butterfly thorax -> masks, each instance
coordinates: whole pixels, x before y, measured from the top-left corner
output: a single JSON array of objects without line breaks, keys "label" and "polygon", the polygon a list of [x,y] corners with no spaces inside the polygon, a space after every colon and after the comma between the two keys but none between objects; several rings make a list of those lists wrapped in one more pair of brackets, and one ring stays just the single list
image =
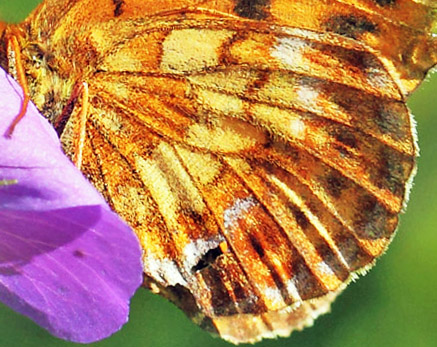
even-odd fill
[{"label": "butterfly thorax", "polygon": [[[0,66],[2,67],[17,80],[17,63],[22,65],[29,89],[31,99],[43,115],[53,124],[66,106],[79,74],[74,68],[74,62],[70,61],[70,71],[66,71],[62,69],[56,57],[57,55],[50,47],[47,42],[38,40],[40,33],[32,28],[26,23],[18,26],[14,25],[5,25],[0,23]],[[20,55],[17,60],[17,53],[12,50],[8,45],[8,41],[13,36],[18,40]]]}]

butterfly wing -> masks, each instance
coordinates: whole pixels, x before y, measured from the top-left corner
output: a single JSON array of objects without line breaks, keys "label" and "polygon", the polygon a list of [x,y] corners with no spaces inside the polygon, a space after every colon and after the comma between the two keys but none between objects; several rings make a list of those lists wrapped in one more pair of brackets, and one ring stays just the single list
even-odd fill
[{"label": "butterfly wing", "polygon": [[[223,0],[219,2],[214,0],[171,0],[149,1],[127,0],[64,0],[60,6],[60,0],[46,0],[29,16],[28,24],[39,30],[42,38],[50,37],[52,48],[62,50],[67,38],[62,34],[115,19],[132,20],[156,16],[155,21],[164,13],[178,13],[187,9],[199,9],[220,15],[227,14],[233,16],[320,32],[331,32],[360,41],[378,52],[378,57],[386,67],[404,95],[410,94],[424,78],[426,73],[437,61],[437,39],[429,34],[435,25],[437,6],[436,0],[320,0],[316,2],[312,0],[278,0],[274,1],[264,0]],[[54,14],[48,19],[45,13]],[[75,53],[71,51],[63,53],[70,55]]]},{"label": "butterfly wing", "polygon": [[[269,7],[263,6],[264,1],[222,3],[219,8],[210,1],[182,2],[161,8],[148,7],[129,1],[102,1],[102,11],[92,12],[86,1],[70,1],[58,15],[64,20],[45,24],[54,56],[49,63],[64,75],[73,69],[82,69],[77,75],[89,84],[90,99],[84,155],[83,170],[114,208],[136,231],[143,245],[146,285],[174,301],[194,319],[234,341],[255,340],[261,336],[281,334],[311,322],[355,274],[366,270],[385,249],[393,236],[414,168],[415,149],[413,124],[403,100],[435,61],[435,50],[427,50],[434,42],[421,30],[430,26],[400,12],[390,21],[376,13],[376,5],[369,2],[320,2],[320,15],[308,17],[311,8],[303,2],[279,2]],[[399,65],[397,49],[404,49],[398,41],[387,55],[382,46],[391,33],[384,26],[393,26],[417,43],[417,53],[422,64]],[[328,3],[372,20],[379,29],[370,30],[371,25],[345,24],[339,19],[319,19]],[[75,109],[63,134],[66,151],[71,154],[77,113]],[[299,3],[301,22],[278,8]],[[240,336],[240,328],[250,321],[257,321],[257,327]],[[70,21],[77,29],[69,38],[60,34]],[[38,11],[46,11],[57,2],[46,1]],[[417,4],[417,8],[428,14],[431,8]],[[84,12],[88,22],[79,25]],[[44,16],[34,15],[35,22]]]},{"label": "butterfly wing", "polygon": [[[158,31],[151,23],[135,23],[135,33],[130,40],[103,55],[90,81],[91,108],[88,119],[88,141],[84,171],[102,189],[113,206],[136,230],[143,244],[146,275],[173,296],[188,291],[202,314],[212,318],[246,313],[257,314],[274,311],[337,291],[356,272],[366,268],[386,247],[394,231],[405,194],[405,185],[413,171],[415,151],[410,119],[401,94],[383,66],[366,47],[346,39],[334,45],[332,36],[262,25],[231,19],[199,20],[194,17],[172,23],[167,17]],[[98,32],[91,30],[88,39],[98,38]],[[98,31],[113,32],[99,25]]]}]

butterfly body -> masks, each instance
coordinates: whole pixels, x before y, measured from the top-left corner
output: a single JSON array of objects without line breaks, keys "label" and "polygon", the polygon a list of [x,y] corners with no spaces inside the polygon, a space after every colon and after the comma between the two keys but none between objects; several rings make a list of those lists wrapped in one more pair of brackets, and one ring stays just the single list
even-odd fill
[{"label": "butterfly body", "polygon": [[[286,335],[311,323],[358,273],[366,271],[391,242],[414,170],[416,151],[413,123],[404,102],[437,59],[436,41],[428,34],[434,19],[431,7],[411,1],[317,1],[317,5],[308,1],[161,1],[157,2],[117,1],[97,1],[46,1],[20,26],[4,28],[4,35],[17,33],[33,101],[54,125],[62,114],[69,117],[61,136],[66,153],[73,157],[81,104],[80,97],[70,108],[69,101],[75,85],[85,82],[89,85],[89,109],[87,113],[82,169],[111,205],[136,231],[144,250],[145,285],[177,303],[196,323],[234,342],[253,341],[265,336]],[[4,52],[0,61],[4,66],[8,60]],[[9,59],[9,69],[13,72],[13,60]]]}]

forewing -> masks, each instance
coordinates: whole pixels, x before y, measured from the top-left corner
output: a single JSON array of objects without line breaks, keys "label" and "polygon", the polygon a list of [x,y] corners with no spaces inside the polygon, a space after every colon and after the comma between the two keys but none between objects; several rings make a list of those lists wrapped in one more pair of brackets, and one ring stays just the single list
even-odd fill
[{"label": "forewing", "polygon": [[[423,79],[428,69],[437,63],[437,39],[429,34],[435,29],[437,5],[436,0],[321,0],[316,2],[312,0],[221,0],[162,0],[158,1],[118,0],[45,0],[29,18],[28,23],[38,30],[40,37],[50,37],[52,47],[61,50],[65,44],[74,45],[63,33],[77,31],[113,20],[126,21],[142,20],[148,18],[155,23],[168,19],[168,15],[174,14],[179,15],[195,10],[199,17],[207,18],[214,15],[218,17],[225,15],[263,22],[311,30],[322,33],[330,32],[365,43],[370,49],[374,50],[404,95],[411,93]],[[53,13],[48,21],[44,13]],[[75,54],[73,50],[64,54]]]}]

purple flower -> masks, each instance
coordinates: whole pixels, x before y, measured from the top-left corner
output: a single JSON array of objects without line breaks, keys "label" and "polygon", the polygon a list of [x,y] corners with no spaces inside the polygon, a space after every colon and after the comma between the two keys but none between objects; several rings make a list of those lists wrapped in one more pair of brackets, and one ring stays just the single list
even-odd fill
[{"label": "purple flower", "polygon": [[11,139],[4,135],[12,121],[19,111],[22,100],[20,87],[0,68],[0,300],[15,310],[27,316],[56,336],[73,341],[85,343],[102,339],[119,330],[128,318],[130,298],[141,283],[142,279],[141,250],[137,239],[132,230],[113,213],[99,194],[63,154],[55,131],[30,103],[26,115],[15,128]]}]

